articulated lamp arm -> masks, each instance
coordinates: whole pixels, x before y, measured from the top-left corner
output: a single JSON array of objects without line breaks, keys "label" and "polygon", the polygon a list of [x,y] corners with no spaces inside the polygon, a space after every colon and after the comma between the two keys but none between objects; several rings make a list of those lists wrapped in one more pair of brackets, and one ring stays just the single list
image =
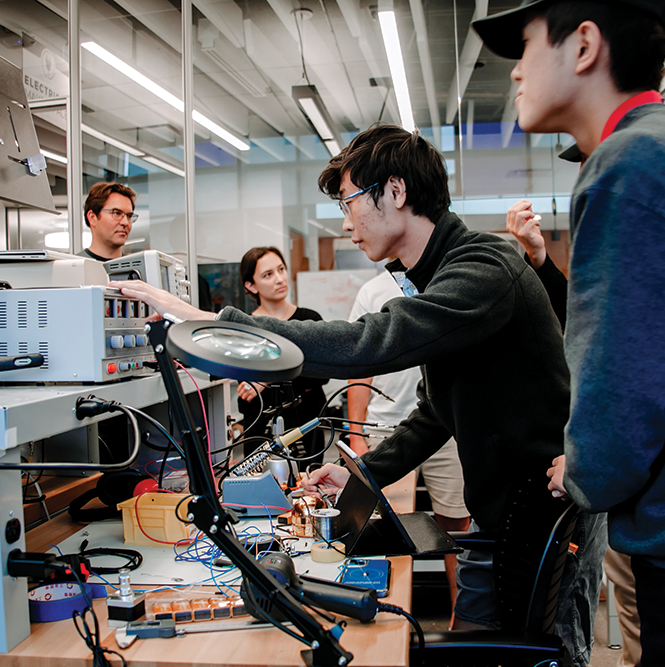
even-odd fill
[{"label": "articulated lamp arm", "polygon": [[[193,523],[210,538],[241,571],[244,577],[280,611],[302,634],[301,641],[309,645],[311,649],[300,652],[307,667],[345,667],[354,656],[339,645],[337,637],[341,632],[340,625],[327,630],[310,615],[303,607],[260,563],[255,560],[227,530],[229,525],[238,521],[234,513],[223,508],[218,501],[214,480],[205,448],[200,438],[190,411],[169,350],[169,328],[178,326],[166,319],[146,325],[146,329],[155,352],[177,425],[182,435],[182,444],[193,497],[189,503],[187,519]],[[220,323],[202,322],[207,328],[214,327]],[[188,355],[187,362],[194,366],[191,355]],[[218,371],[217,376],[229,376]],[[221,368],[224,364],[223,358],[219,362]],[[210,371],[207,367],[202,370]]]}]

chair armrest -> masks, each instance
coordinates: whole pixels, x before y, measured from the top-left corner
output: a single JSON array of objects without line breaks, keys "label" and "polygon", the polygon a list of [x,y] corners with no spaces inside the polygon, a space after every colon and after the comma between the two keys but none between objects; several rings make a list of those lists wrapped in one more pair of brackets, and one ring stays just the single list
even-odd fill
[{"label": "chair armrest", "polygon": [[485,552],[493,552],[496,544],[496,537],[494,533],[454,531],[447,532],[455,541],[457,545],[465,549],[475,550]]}]

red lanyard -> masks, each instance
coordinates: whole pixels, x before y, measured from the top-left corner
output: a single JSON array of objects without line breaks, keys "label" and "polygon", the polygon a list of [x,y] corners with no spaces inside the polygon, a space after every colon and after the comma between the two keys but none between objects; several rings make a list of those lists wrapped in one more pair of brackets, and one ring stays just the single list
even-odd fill
[{"label": "red lanyard", "polygon": [[652,103],[662,103],[663,99],[659,93],[654,90],[649,90],[638,94],[627,100],[623,103],[612,113],[603,130],[601,137],[601,142],[607,138],[614,130],[622,118],[632,109],[645,104]]}]

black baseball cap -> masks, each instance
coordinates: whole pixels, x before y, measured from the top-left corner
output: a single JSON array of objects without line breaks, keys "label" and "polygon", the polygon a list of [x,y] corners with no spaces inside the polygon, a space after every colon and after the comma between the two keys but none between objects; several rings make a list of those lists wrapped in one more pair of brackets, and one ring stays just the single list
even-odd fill
[{"label": "black baseball cap", "polygon": [[[534,8],[554,3],[557,0],[523,0],[518,7],[490,16],[473,21],[472,25],[488,48],[501,57],[518,60],[522,57],[523,49],[522,33],[528,11]],[[665,24],[665,0],[594,0],[602,4],[628,7],[632,7],[636,10],[653,16]]]},{"label": "black baseball cap", "polygon": [[586,161],[586,156],[582,152],[576,142],[566,149],[559,153],[558,156],[562,160],[575,163],[580,163]]}]

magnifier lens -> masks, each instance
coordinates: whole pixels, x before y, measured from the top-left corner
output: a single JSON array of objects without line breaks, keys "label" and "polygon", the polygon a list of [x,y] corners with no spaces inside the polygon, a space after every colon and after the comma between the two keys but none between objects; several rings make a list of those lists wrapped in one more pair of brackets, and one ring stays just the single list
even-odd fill
[{"label": "magnifier lens", "polygon": [[277,359],[281,354],[281,350],[277,345],[263,337],[247,332],[228,329],[212,328],[203,328],[192,333],[192,340],[205,349],[219,354],[230,359],[260,361]]}]

